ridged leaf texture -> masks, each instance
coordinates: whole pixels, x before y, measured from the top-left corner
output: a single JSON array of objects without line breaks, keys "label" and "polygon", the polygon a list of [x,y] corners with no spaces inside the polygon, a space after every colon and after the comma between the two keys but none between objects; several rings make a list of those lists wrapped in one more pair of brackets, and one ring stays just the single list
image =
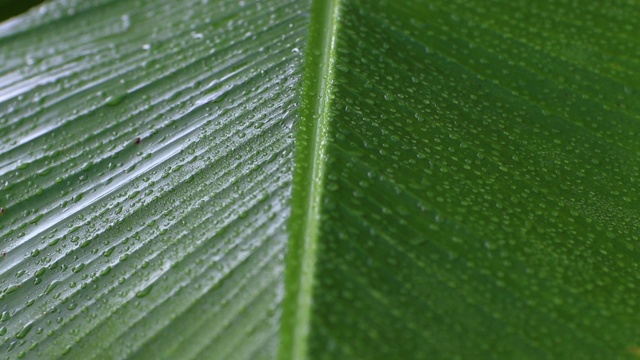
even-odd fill
[{"label": "ridged leaf texture", "polygon": [[50,0],[0,25],[0,359],[632,359],[640,356],[639,298],[640,170],[640,2],[628,0],[598,1],[362,0]]}]

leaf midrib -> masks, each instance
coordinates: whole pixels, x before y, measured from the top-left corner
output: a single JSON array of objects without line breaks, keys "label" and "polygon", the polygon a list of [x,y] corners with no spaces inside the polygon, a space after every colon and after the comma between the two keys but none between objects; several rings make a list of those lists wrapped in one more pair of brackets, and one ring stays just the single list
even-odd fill
[{"label": "leaf midrib", "polygon": [[334,75],[334,64],[340,0],[312,0],[310,11],[309,37],[306,49],[300,113],[300,124],[296,135],[297,139],[292,199],[292,213],[290,221],[290,236],[286,267],[286,289],[282,322],[279,359],[305,359],[307,355],[307,340],[310,328],[313,287],[321,205],[322,189],[325,177],[325,170],[327,139],[329,128],[329,110],[331,103],[331,91]]}]

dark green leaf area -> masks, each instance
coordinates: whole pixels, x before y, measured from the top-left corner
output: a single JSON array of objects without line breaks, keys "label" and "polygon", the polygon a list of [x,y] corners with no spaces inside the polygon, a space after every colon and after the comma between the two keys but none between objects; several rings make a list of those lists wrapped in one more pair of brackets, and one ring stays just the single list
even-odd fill
[{"label": "dark green leaf area", "polygon": [[[339,34],[331,129],[321,229],[311,346],[317,358],[381,359],[484,358],[615,358],[631,354],[638,340],[638,267],[639,199],[636,178],[640,168],[640,108],[630,88],[638,81],[637,64],[629,56],[628,32],[623,29],[610,41],[596,41],[605,24],[588,3],[575,15],[558,3],[543,2],[538,6],[516,6],[504,0],[487,12],[482,5],[467,1],[403,2],[344,1]],[[606,13],[601,16],[612,20],[621,15]],[[597,63],[587,53],[599,56]]]}]

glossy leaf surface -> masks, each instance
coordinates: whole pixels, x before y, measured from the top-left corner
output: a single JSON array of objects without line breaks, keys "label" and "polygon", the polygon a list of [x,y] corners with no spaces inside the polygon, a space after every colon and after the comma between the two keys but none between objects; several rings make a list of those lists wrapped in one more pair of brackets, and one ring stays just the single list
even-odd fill
[{"label": "glossy leaf surface", "polygon": [[603,7],[596,2],[432,1],[173,1],[58,0],[0,24],[0,191],[1,283],[0,358],[265,359],[635,358],[640,352],[637,307],[640,145],[639,4],[620,0]]},{"label": "glossy leaf surface", "polygon": [[[303,46],[306,22],[303,3],[273,2],[266,7],[254,2],[241,7],[237,2],[183,2],[177,9],[172,1],[110,1],[87,3],[49,2],[41,13],[6,25],[2,42],[2,198],[6,213],[2,218],[3,251],[8,253],[1,263],[5,293],[1,306],[11,318],[4,323],[2,352],[10,357],[25,355],[41,358],[56,358],[67,352],[70,358],[274,358],[277,349],[285,251],[293,149],[293,135],[302,57],[295,49]],[[26,327],[31,329],[20,338],[15,336]]]}]

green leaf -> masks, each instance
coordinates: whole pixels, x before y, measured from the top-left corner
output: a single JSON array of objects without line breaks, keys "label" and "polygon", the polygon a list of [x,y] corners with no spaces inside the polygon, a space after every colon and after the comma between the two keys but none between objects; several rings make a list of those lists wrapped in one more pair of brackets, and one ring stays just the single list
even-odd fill
[{"label": "green leaf", "polygon": [[640,48],[638,44],[640,5],[635,2],[484,1],[252,0],[138,0],[55,0],[0,24],[0,248],[0,353],[3,358],[68,359],[452,359],[638,358],[640,351],[637,306],[640,148]]},{"label": "green leaf", "polygon": [[4,24],[2,37],[1,182],[4,213],[1,219],[2,250],[8,253],[0,263],[3,290],[18,285],[14,291],[5,291],[0,307],[8,314],[0,352],[14,359],[21,354],[34,358],[150,358],[274,358],[278,347],[279,318],[283,291],[284,263],[294,147],[292,128],[296,120],[302,55],[293,49],[303,47],[307,20],[304,3],[274,2],[270,5],[191,1],[175,6],[173,1],[46,3],[44,10]]}]

